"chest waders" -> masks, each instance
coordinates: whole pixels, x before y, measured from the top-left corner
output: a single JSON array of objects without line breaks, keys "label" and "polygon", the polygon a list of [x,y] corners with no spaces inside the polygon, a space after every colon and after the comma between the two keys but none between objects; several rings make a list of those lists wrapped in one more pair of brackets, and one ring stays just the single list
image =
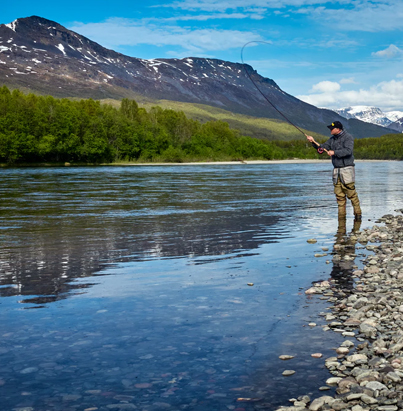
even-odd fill
[{"label": "chest waders", "polygon": [[338,168],[333,169],[333,177],[334,191],[338,205],[338,215],[339,219],[346,218],[346,197],[351,201],[354,211],[355,218],[360,221],[362,213],[359,200],[358,195],[355,188],[355,170],[353,166],[350,167]]}]

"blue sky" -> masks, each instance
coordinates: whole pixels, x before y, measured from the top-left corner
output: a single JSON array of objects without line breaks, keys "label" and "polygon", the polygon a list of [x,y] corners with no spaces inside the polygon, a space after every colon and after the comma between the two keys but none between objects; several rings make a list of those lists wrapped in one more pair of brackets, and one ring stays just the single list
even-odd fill
[{"label": "blue sky", "polygon": [[65,2],[23,0],[2,5],[0,23],[9,23],[17,18],[37,15],[57,22],[107,47],[131,56],[148,59],[156,58],[208,57],[237,62],[241,62],[241,47],[249,41],[264,41],[270,44],[253,43],[244,49],[244,60],[264,76],[273,79],[286,92],[319,107],[338,108],[354,105],[374,105],[386,111],[403,109],[403,0],[342,0],[338,1],[300,0],[163,0],[133,1],[115,0],[111,2],[87,0],[83,1],[70,0]]}]

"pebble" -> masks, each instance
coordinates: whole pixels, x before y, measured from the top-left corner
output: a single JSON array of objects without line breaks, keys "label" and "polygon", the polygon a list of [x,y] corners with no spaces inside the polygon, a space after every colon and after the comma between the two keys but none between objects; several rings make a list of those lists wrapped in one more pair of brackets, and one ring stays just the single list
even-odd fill
[{"label": "pebble", "polygon": [[[320,294],[327,299],[331,306],[328,313],[321,313],[327,323],[322,329],[338,333],[347,338],[335,351],[339,356],[325,359],[325,366],[333,376],[326,380],[327,387],[321,386],[318,391],[330,390],[330,386],[336,387],[335,395],[318,397],[303,404],[299,401],[295,402],[293,407],[281,407],[277,410],[320,411],[324,410],[373,411],[388,411],[403,410],[403,312],[403,210],[396,210],[399,215],[387,215],[380,218],[374,226],[355,233],[333,246],[333,263],[342,266],[344,275],[350,280],[348,271],[354,281],[354,286],[342,278],[334,278],[329,282],[316,283],[304,293],[309,294]],[[353,263],[357,257],[355,249],[368,249],[371,255],[359,254],[364,256],[364,269],[360,269]],[[316,239],[308,239],[308,243],[316,243]],[[328,251],[327,247],[322,247],[322,251]],[[320,358],[318,353],[311,356]],[[323,254],[314,254],[317,258]]]},{"label": "pebble", "polygon": [[331,386],[335,386],[343,379],[340,377],[332,377],[326,380],[326,384],[330,385]]},{"label": "pebble", "polygon": [[290,355],[281,355],[280,354],[279,359],[284,360],[289,360],[294,358],[294,356]]},{"label": "pebble", "polygon": [[336,353],[344,355],[348,353],[349,353],[349,349],[346,347],[340,347],[336,349]]},{"label": "pebble", "polygon": [[283,371],[282,375],[285,376],[290,376],[294,374],[295,374],[296,371],[292,370],[286,370],[284,371]]}]

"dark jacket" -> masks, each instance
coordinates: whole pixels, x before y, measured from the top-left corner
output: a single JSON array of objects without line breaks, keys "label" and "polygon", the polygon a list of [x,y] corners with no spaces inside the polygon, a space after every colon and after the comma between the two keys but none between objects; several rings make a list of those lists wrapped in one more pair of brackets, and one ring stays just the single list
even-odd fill
[{"label": "dark jacket", "polygon": [[[332,157],[332,163],[335,168],[342,168],[350,166],[354,166],[354,158],[353,154],[354,144],[354,138],[344,130],[338,134],[333,136],[328,140],[324,143],[318,146],[327,150],[333,150],[335,154]],[[314,148],[318,148],[315,144]]]}]

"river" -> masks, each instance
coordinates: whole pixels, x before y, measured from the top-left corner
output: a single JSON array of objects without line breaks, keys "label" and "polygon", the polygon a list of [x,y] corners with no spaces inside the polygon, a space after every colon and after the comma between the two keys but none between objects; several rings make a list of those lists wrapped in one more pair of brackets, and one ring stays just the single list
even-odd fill
[{"label": "river", "polygon": [[[343,336],[322,330],[323,320],[318,314],[327,309],[329,303],[316,297],[307,297],[304,292],[312,283],[336,275],[331,254],[338,228],[337,209],[331,182],[331,164],[324,163],[107,167],[11,168],[1,170],[0,263],[0,394],[3,410],[45,411],[132,409],[147,410],[272,410],[303,393],[318,396],[329,375],[322,358],[331,357]],[[361,228],[371,227],[377,218],[401,208],[403,167],[402,162],[357,162],[357,187],[364,216]],[[352,209],[349,203],[346,236],[353,230]],[[295,355],[295,359],[285,362],[278,359],[281,354]],[[357,249],[357,266],[367,250]],[[286,378],[281,374],[287,368],[297,372]],[[324,353],[321,359],[311,358],[311,353]],[[327,256],[313,256],[327,248]],[[306,243],[309,238],[318,239],[316,244]]]}]

